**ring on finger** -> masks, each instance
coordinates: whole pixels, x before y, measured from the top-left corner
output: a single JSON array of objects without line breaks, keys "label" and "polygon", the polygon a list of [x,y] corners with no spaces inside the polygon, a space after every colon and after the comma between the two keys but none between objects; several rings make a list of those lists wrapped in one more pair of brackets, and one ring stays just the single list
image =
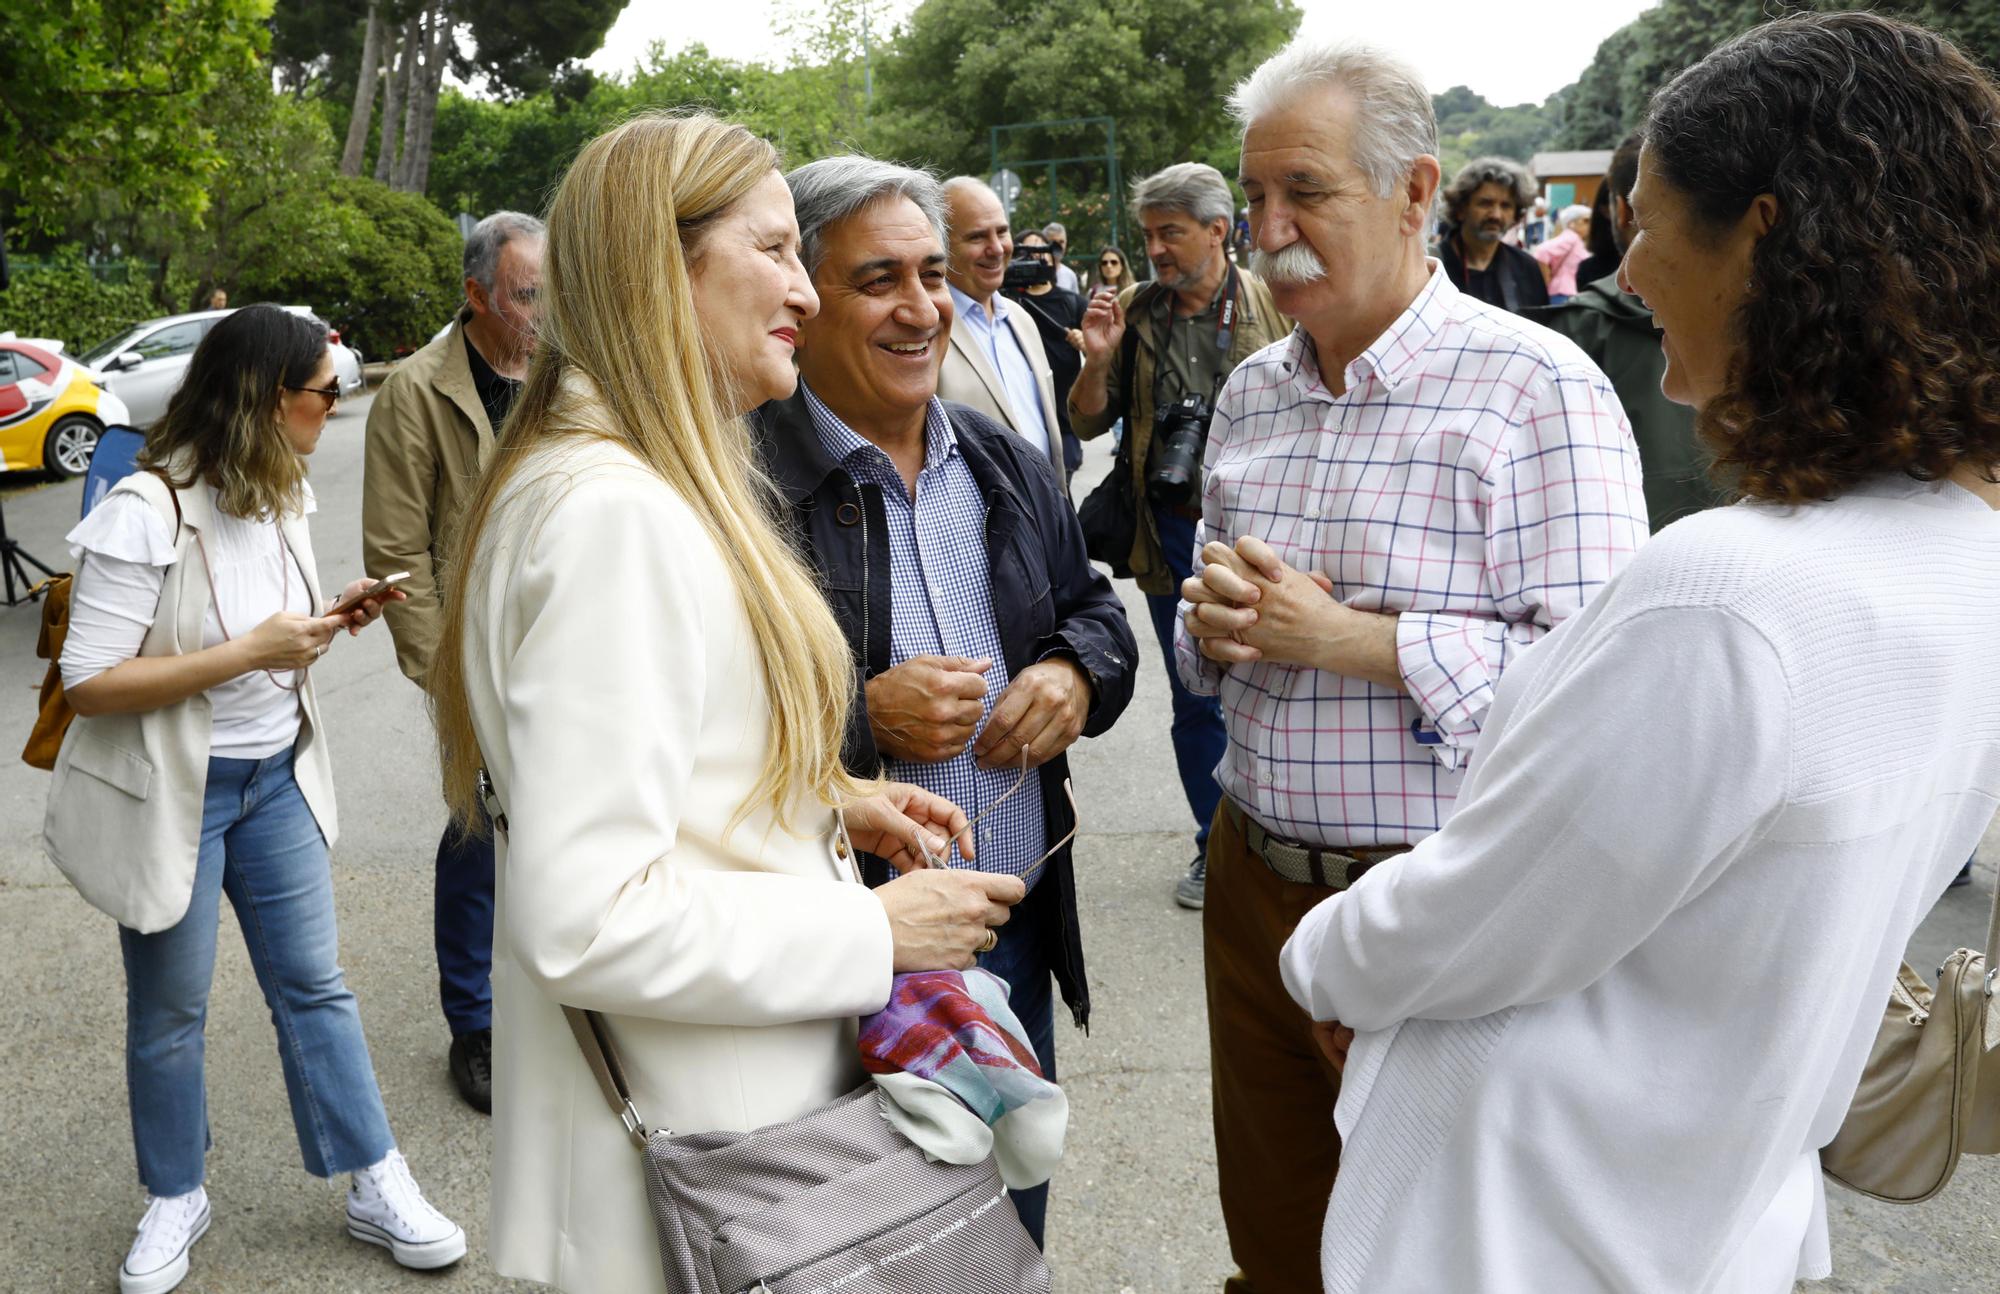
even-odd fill
[{"label": "ring on finger", "polygon": [[997,931],[989,927],[983,940],[976,951],[981,954],[990,953],[997,947],[998,939]]}]

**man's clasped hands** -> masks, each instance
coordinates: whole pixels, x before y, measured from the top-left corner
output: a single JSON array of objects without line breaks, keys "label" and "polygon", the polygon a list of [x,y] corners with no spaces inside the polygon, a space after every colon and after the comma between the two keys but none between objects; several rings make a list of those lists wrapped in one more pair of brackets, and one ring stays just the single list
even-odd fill
[{"label": "man's clasped hands", "polygon": [[1333,583],[1324,573],[1291,567],[1265,540],[1246,534],[1233,545],[1212,540],[1201,549],[1202,571],[1182,583],[1181,596],[1190,604],[1184,622],[1203,655],[1225,665],[1267,662],[1326,670],[1400,689],[1404,686],[1396,660],[1396,617],[1352,608],[1332,597]]}]

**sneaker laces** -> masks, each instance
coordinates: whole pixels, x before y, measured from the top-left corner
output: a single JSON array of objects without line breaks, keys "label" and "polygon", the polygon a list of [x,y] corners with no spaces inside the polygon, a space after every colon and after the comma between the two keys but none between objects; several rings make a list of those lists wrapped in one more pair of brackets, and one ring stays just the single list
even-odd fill
[{"label": "sneaker laces", "polygon": [[403,1224],[412,1236],[450,1233],[456,1226],[424,1197],[400,1151],[392,1149],[380,1163],[354,1173],[355,1192],[365,1200],[371,1196],[385,1205],[392,1217]]},{"label": "sneaker laces", "polygon": [[188,1235],[206,1203],[205,1189],[199,1187],[194,1191],[175,1197],[148,1196],[147,1208],[137,1226],[137,1236],[128,1254],[126,1266],[134,1272],[149,1272],[155,1270],[186,1247]]},{"label": "sneaker laces", "polygon": [[1187,875],[1189,879],[1196,881],[1205,881],[1206,857],[1205,853],[1196,856],[1190,865]]}]

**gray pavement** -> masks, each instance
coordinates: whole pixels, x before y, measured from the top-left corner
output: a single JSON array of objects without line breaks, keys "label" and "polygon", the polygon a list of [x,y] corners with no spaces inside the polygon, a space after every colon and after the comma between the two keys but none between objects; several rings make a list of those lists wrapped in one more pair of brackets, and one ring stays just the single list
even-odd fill
[{"label": "gray pavement", "polygon": [[[385,1252],[345,1238],[338,1185],[315,1181],[300,1169],[268,1019],[233,924],[225,923],[208,1027],[214,1228],[196,1249],[189,1294],[262,1294],[267,1291],[524,1290],[486,1265],[488,1124],[460,1104],[445,1075],[446,1032],[437,1010],[430,933],[433,851],[443,816],[420,696],[397,672],[386,632],[341,642],[317,668],[339,782],[342,834],[333,862],[347,976],[358,997],[394,1130],[427,1192],[469,1230],[472,1256],[446,1274],[412,1275],[395,1268]],[[1144,650],[1136,700],[1113,734],[1081,746],[1073,762],[1083,820],[1077,855],[1097,1016],[1091,1034],[1059,1033],[1059,1066],[1074,1109],[1068,1157],[1053,1187],[1048,1250],[1060,1294],[1187,1294],[1216,1290],[1230,1266],[1214,1192],[1198,918],[1173,906],[1170,887],[1192,853],[1192,830],[1167,747],[1167,687],[1140,604],[1124,584]],[[0,1290],[109,1291],[143,1196],[134,1178],[122,1067],[122,979],[113,924],[80,901],[42,857],[38,838],[48,775],[13,761],[11,744],[0,758],[0,1224]],[[2000,1289],[2000,1163],[1968,1160],[1942,1197],[1920,1208],[1883,1207],[1830,1188],[1838,1275],[1803,1289],[1923,1294]],[[359,577],[359,506],[364,400],[341,406],[312,463],[320,509],[313,526],[325,586]],[[1,480],[9,533],[53,567],[69,566],[61,537],[76,517],[80,486]],[[43,664],[33,656],[38,610],[0,608],[0,731],[9,743],[26,737]],[[1984,934],[1984,897],[1962,889],[1943,900],[1912,944],[1920,968]],[[1106,469],[1109,444],[1093,445],[1077,497]]]}]

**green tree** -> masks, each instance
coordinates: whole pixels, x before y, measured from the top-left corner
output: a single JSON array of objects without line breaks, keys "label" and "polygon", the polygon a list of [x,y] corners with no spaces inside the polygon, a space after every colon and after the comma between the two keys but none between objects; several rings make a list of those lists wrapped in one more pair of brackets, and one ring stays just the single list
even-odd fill
[{"label": "green tree", "polygon": [[435,133],[445,71],[506,97],[545,91],[578,60],[594,52],[627,0],[280,0],[273,51],[284,83],[321,97],[339,135],[348,142],[342,157],[343,174],[360,173],[372,127],[376,138],[375,177],[409,192],[425,192],[435,156]]},{"label": "green tree", "polygon": [[399,193],[369,178],[332,177],[320,193],[286,195],[246,217],[237,230],[238,277],[232,296],[308,305],[328,319],[370,356],[383,359],[419,347],[447,320],[462,298],[462,241],[453,223],[421,196]]},{"label": "green tree", "polygon": [[21,0],[0,7],[0,191],[9,198],[13,223],[49,232],[63,225],[84,196],[105,189],[160,209],[198,216],[208,205],[210,183],[223,162],[218,139],[199,117],[202,99],[220,78],[254,65],[266,43],[271,0]]},{"label": "green tree", "polygon": [[304,209],[319,201],[334,176],[333,141],[324,116],[311,106],[272,91],[267,72],[255,67],[223,80],[205,99],[200,119],[217,134],[222,161],[210,184],[208,208],[197,218],[169,211],[148,219],[143,212],[132,221],[133,232],[122,244],[156,261],[163,307],[177,309],[184,304],[168,298],[164,288],[172,272],[206,285],[223,286],[239,296],[247,279],[245,226],[271,209]]},{"label": "green tree", "polygon": [[[1196,158],[1233,170],[1236,160],[1235,132],[1223,104],[1230,87],[1290,37],[1301,16],[1293,0],[1243,0],[1225,5],[1203,0],[1112,0],[1086,5],[1064,0],[926,0],[913,12],[878,65],[870,138],[884,152],[947,170],[984,174],[990,162],[988,129],[998,124],[1105,115],[1116,118],[1122,169],[1127,176],[1141,175],[1173,162]],[[1047,132],[1015,138],[1015,146],[1038,156],[1070,155],[1088,136]]]},{"label": "green tree", "polygon": [[428,196],[445,212],[481,215],[500,209],[540,212],[573,158],[586,142],[635,112],[650,108],[702,107],[741,121],[785,147],[788,157],[797,158],[785,120],[792,109],[777,101],[776,85],[794,74],[717,58],[698,45],[670,55],[656,42],[626,77],[567,79],[537,93],[502,101],[447,91],[440,99]]},{"label": "green tree", "polygon": [[1560,103],[1554,99],[1544,105],[1522,104],[1509,107],[1497,107],[1466,86],[1455,86],[1433,97],[1438,122],[1441,164],[1447,180],[1473,157],[1498,154],[1525,162],[1551,143],[1559,126]]},{"label": "green tree", "polygon": [[1988,68],[2000,68],[2000,6],[1985,0],[1664,0],[1606,39],[1574,85],[1562,93],[1563,119],[1557,143],[1564,148],[1609,148],[1642,123],[1651,96],[1670,79],[1724,41],[1769,19],[1801,13],[1871,10],[1917,22],[1950,37]]}]

